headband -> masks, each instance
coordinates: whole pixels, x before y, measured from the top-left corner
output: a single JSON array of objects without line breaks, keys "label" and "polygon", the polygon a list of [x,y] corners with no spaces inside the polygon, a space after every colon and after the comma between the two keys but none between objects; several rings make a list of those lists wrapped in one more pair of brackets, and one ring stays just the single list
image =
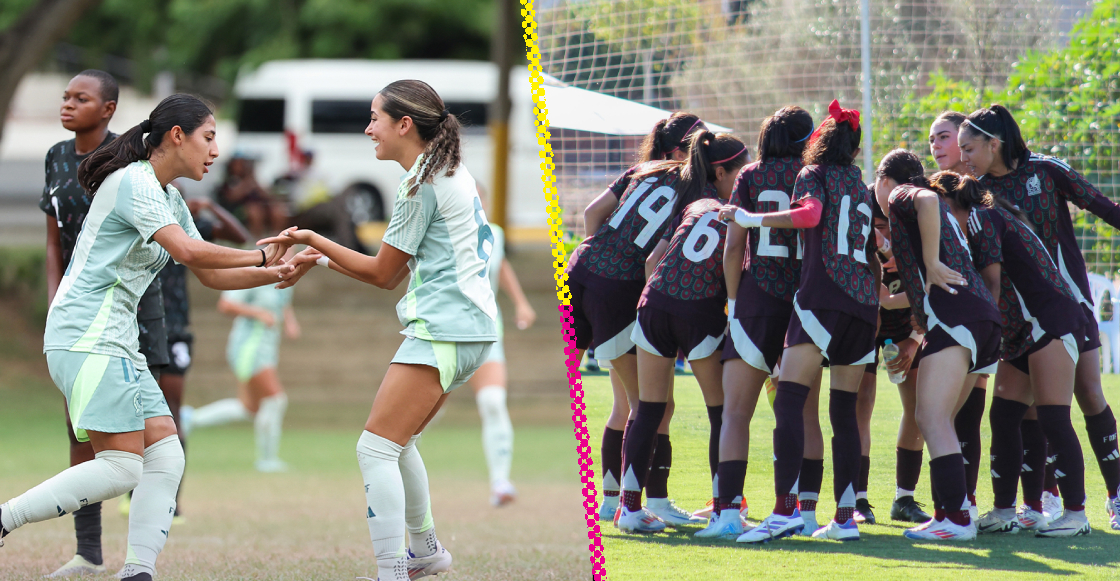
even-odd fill
[{"label": "headband", "polygon": [[151,122],[148,118],[140,122],[139,127],[143,133],[150,133],[152,128]]},{"label": "headband", "polygon": [[798,143],[803,142],[809,139],[813,133],[811,130],[810,134],[808,134],[804,137],[803,138],[796,141],[793,143]]},{"label": "headband", "polygon": [[439,120],[441,123],[448,117],[450,113],[448,109],[444,108],[441,113],[440,116]]},{"label": "headband", "polygon": [[[702,123],[702,120],[698,117],[697,119],[689,128],[684,134],[680,142],[683,143],[684,139],[688,136],[697,125]],[[679,143],[677,146],[665,153],[670,154],[681,148]]]},{"label": "headband", "polygon": [[999,140],[1000,138],[987,131],[980,127],[976,124],[965,118],[961,125],[967,124],[972,127],[991,138]]},{"label": "headband", "polygon": [[853,131],[860,129],[860,111],[852,109],[844,109],[839,105],[838,100],[834,99],[830,104],[828,108],[829,114],[828,118],[819,125],[814,132],[810,135],[810,139],[815,140],[814,136],[819,135],[827,119],[832,119],[838,124],[844,122],[848,122]]},{"label": "headband", "polygon": [[732,160],[738,157],[748,150],[747,146],[744,146],[742,149],[732,156],[722,160],[710,162],[714,165],[718,165]]}]

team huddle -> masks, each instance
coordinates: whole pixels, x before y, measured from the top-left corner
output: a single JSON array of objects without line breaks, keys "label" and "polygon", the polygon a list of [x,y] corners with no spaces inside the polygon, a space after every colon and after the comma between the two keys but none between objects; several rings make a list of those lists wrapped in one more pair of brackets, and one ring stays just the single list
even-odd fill
[{"label": "team huddle", "polygon": [[[1115,419],[1101,389],[1098,332],[1087,268],[1076,239],[1068,202],[1120,229],[1120,208],[1062,161],[1030,152],[1010,111],[998,104],[967,115],[945,111],[930,126],[930,150],[939,170],[929,176],[918,155],[898,148],[883,157],[869,185],[856,163],[861,141],[860,114],[833,101],[819,126],[800,106],[783,107],[761,123],[755,162],[743,142],[731,135],[711,133],[697,115],[679,112],[658,123],[643,143],[638,161],[585,208],[586,238],[573,253],[568,268],[577,347],[609,366],[614,402],[602,439],[602,499],[598,517],[630,533],[655,533],[668,527],[699,526],[695,536],[761,543],[798,534],[833,540],[859,540],[859,524],[877,522],[867,497],[871,424],[880,351],[903,405],[897,445],[896,492],[890,519],[916,524],[903,535],[918,540],[973,540],[979,534],[1030,531],[1043,538],[1089,534],[1084,455],[1070,416],[1074,395],[1084,416],[1090,444],[1105,483],[1110,528],[1120,530],[1120,468]],[[675,362],[679,354],[688,359],[708,409],[711,502],[693,514],[668,499]],[[748,523],[744,492],[752,416],[764,388],[773,406],[774,508],[760,523]],[[818,412],[823,367],[828,367],[835,513],[819,527],[816,510],[823,479],[824,445]],[[980,515],[976,490],[981,461],[980,431],[988,385],[995,386],[989,411],[993,508]],[[928,447],[933,516],[914,497]]]}]

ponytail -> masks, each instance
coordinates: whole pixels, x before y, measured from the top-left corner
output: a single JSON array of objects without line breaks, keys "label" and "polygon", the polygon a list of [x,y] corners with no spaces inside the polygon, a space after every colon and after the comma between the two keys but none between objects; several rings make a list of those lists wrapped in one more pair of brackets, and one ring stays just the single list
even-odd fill
[{"label": "ponytail", "polygon": [[690,158],[680,169],[681,181],[672,215],[676,215],[694,201],[701,199],[708,184],[715,181],[716,177],[715,167],[723,167],[727,172],[736,171],[748,162],[749,154],[748,148],[741,140],[729,134],[716,134],[706,129],[695,132],[689,145]]},{"label": "ponytail", "polygon": [[213,113],[210,107],[196,96],[185,94],[174,94],[162,100],[144,121],[130,129],[105,146],[98,149],[78,165],[78,183],[92,196],[110,174],[137,161],[150,159],[152,152],[159,147],[166,133],[177,126],[187,135],[193,134]]},{"label": "ponytail", "polygon": [[461,125],[457,117],[450,113],[442,99],[431,86],[420,80],[400,80],[389,84],[379,92],[383,100],[382,110],[396,121],[409,116],[422,141],[426,143],[422,165],[410,185],[409,196],[414,195],[422,183],[432,183],[434,176],[442,172],[452,177],[462,161],[460,132]]},{"label": "ponytail", "polygon": [[880,178],[889,178],[899,184],[909,184],[924,188],[931,188],[930,181],[924,176],[924,167],[919,157],[913,152],[903,149],[895,149],[888,153],[881,161],[876,170],[876,176]]},{"label": "ponytail", "polygon": [[976,207],[989,208],[999,208],[1005,210],[1032,232],[1034,228],[1023,211],[1009,201],[1001,197],[992,195],[990,191],[984,189],[978,179],[969,175],[961,175],[951,171],[941,171],[930,177],[931,189],[943,197],[953,200],[962,210],[971,210]]},{"label": "ponytail", "polygon": [[1019,161],[1025,156],[1028,150],[1017,123],[1008,109],[998,104],[993,104],[988,108],[980,109],[970,114],[960,126],[960,130],[967,131],[969,136],[973,138],[981,138],[987,141],[995,139],[1000,140],[1000,147],[1001,159],[1008,170],[1014,169]]},{"label": "ponytail", "polygon": [[795,106],[787,106],[779,110],[762,122],[760,129],[757,148],[760,160],[765,161],[771,159],[792,157],[800,159],[802,156],[814,127],[811,115],[801,107]]},{"label": "ponytail", "polygon": [[695,114],[679,111],[667,118],[659,121],[643,141],[639,149],[638,162],[643,163],[668,159],[677,149],[684,149],[687,153],[692,136],[698,131],[708,129],[703,121]]}]

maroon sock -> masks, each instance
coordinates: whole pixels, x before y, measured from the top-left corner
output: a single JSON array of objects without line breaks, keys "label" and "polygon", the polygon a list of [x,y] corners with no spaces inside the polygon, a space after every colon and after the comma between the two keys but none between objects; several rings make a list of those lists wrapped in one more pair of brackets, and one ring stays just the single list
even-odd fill
[{"label": "maroon sock", "polygon": [[653,402],[639,401],[637,416],[627,433],[624,447],[622,487],[627,508],[632,511],[640,508],[641,491],[645,485],[656,440],[657,430],[663,418],[667,406],[667,402]]},{"label": "maroon sock", "polygon": [[939,505],[945,512],[948,519],[955,513],[961,512],[965,504],[967,495],[964,472],[963,456],[958,453],[938,457],[931,460],[930,465],[930,475],[935,484],[938,495]]},{"label": "maroon sock", "polygon": [[1070,406],[1052,405],[1037,405],[1039,421],[1046,434],[1048,444],[1054,448],[1055,470],[1064,508],[1073,511],[1084,510],[1085,489],[1084,478],[1085,467],[1081,446],[1073,427],[1070,417]]},{"label": "maroon sock", "polygon": [[746,471],[748,466],[747,460],[720,462],[717,469],[719,494],[719,503],[717,507],[721,510],[726,507],[735,505],[736,509],[741,508],[740,502],[742,498]]},{"label": "maroon sock", "polygon": [[923,459],[923,450],[910,450],[902,448],[896,448],[896,486],[901,489],[912,491],[916,489],[920,476]]},{"label": "maroon sock", "polygon": [[804,499],[806,500],[799,500],[798,503],[799,510],[804,512],[806,511],[815,512],[818,502],[817,500]]},{"label": "maroon sock", "polygon": [[867,493],[870,467],[870,460],[869,456],[861,456],[860,463],[860,469],[858,483],[856,491],[858,493]]},{"label": "maroon sock", "polygon": [[672,463],[672,447],[669,435],[657,433],[656,438],[656,444],[652,456],[652,460],[645,487],[647,498],[668,498],[667,484]]},{"label": "maroon sock", "polygon": [[1022,471],[1020,478],[1022,484],[1023,502],[1033,510],[1041,512],[1041,498],[1043,490],[1046,462],[1047,445],[1045,435],[1038,420],[1023,420],[1021,424],[1021,433],[1023,444],[1023,456]]},{"label": "maroon sock", "polygon": [[830,389],[829,413],[833,434],[831,445],[833,457],[834,491],[834,498],[839,508],[854,508],[860,471],[860,436],[856,412],[857,400],[857,393]]},{"label": "maroon sock", "polygon": [[642,502],[641,504],[642,490],[622,490],[622,505],[631,512],[636,512],[641,510]]},{"label": "maroon sock", "polygon": [[1018,484],[1023,464],[1023,454],[1025,430],[1020,431],[1020,424],[1025,425],[1022,419],[1029,407],[1025,404],[996,396],[993,400],[989,417],[991,430],[990,453],[990,466],[995,508],[1014,508]]},{"label": "maroon sock", "polygon": [[791,493],[787,493],[777,497],[773,513],[785,516],[792,516],[798,505],[797,496]]},{"label": "maroon sock", "polygon": [[970,495],[976,491],[982,453],[981,438],[981,425],[984,413],[986,390],[979,388],[973,388],[966,402],[955,418],[955,429],[965,462],[966,480],[967,489]]},{"label": "maroon sock", "polygon": [[838,523],[842,524],[854,518],[854,507],[837,507],[836,511],[835,511],[833,520]]},{"label": "maroon sock", "polygon": [[1086,426],[1090,444],[1107,488],[1109,498],[1115,498],[1120,487],[1120,453],[1117,440],[1117,423],[1109,405],[1102,412],[1094,416],[1085,416]]},{"label": "maroon sock", "polygon": [[804,429],[803,410],[810,388],[797,383],[780,381],[774,403],[774,409],[776,424],[773,434],[775,492],[780,504],[782,498],[790,493],[797,481],[801,467],[804,449]]},{"label": "maroon sock", "polygon": [[623,431],[615,430],[608,427],[604,429],[601,451],[603,469],[604,491],[604,496],[619,496],[619,488],[608,489],[606,483],[609,477],[614,480],[614,486],[619,486],[621,482],[621,460],[623,437]]}]

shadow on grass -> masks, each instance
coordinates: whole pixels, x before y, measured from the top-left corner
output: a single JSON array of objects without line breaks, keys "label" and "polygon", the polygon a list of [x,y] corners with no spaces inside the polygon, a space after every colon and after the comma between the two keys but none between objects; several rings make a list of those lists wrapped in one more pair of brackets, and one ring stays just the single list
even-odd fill
[{"label": "shadow on grass", "polygon": [[919,542],[903,538],[902,533],[909,525],[892,523],[860,527],[864,537],[858,542],[824,541],[802,537],[779,540],[757,545],[716,540],[697,539],[692,536],[699,528],[689,528],[650,535],[628,535],[611,531],[604,535],[628,542],[673,546],[719,547],[729,550],[798,552],[808,555],[856,555],[884,561],[897,561],[897,564],[881,563],[884,567],[909,567],[919,564],[928,567],[960,570],[1023,572],[1058,575],[1080,575],[1084,572],[1057,567],[1043,560],[1060,561],[1075,566],[1120,567],[1120,535],[1097,530],[1092,534],[1071,539],[1043,539],[1024,533],[1002,536],[981,536],[975,542],[957,543]]}]

